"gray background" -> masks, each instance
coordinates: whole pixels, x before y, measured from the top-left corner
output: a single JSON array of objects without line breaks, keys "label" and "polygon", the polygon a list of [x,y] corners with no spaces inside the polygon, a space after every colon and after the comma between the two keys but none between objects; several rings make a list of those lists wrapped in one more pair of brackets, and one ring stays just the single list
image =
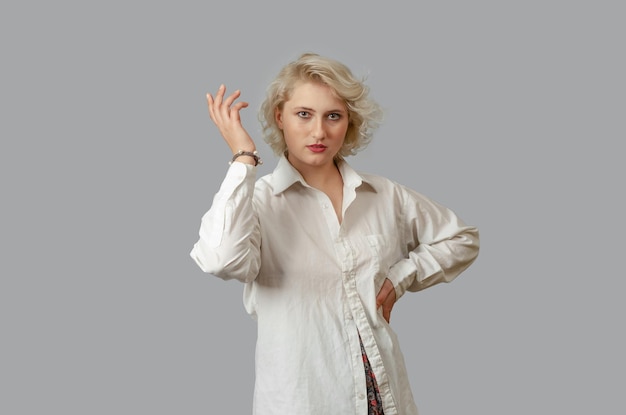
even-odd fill
[{"label": "gray background", "polygon": [[[247,414],[251,409],[255,323],[243,312],[240,284],[204,275],[188,256],[200,223],[227,168],[228,149],[207,115],[205,93],[224,83],[231,89],[240,88],[251,105],[242,116],[250,132],[258,138],[256,114],[266,86],[281,66],[307,50],[335,57],[368,78],[374,97],[387,109],[387,118],[370,147],[351,161],[355,168],[387,176],[442,202],[481,230],[482,250],[476,263],[453,283],[403,297],[391,316],[404,350],[417,403],[423,415],[478,414],[561,414],[624,413],[624,277],[623,152],[625,103],[624,8],[619,1],[523,1],[356,2],[82,2],[3,2],[0,8],[1,79],[0,176],[2,190],[0,288],[1,333],[0,404],[1,414]],[[269,148],[258,139],[265,174],[276,164]]]}]

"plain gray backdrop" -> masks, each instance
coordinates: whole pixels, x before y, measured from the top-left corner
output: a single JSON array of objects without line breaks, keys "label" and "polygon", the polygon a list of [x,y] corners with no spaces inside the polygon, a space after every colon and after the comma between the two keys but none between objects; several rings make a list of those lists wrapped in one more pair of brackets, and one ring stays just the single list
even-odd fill
[{"label": "plain gray backdrop", "polygon": [[224,83],[251,104],[242,116],[265,161],[259,174],[270,173],[276,160],[260,138],[256,114],[267,85],[283,65],[307,50],[339,59],[368,81],[373,95],[386,110],[386,119],[369,148],[348,161],[359,170],[385,175],[443,203],[481,231],[481,252],[476,262],[453,283],[404,296],[395,308],[391,320],[400,338],[418,407],[423,415],[486,414],[490,415],[623,413],[626,378],[624,327],[624,148],[626,107],[624,6],[618,1],[487,1],[154,2],[129,0],[102,2],[5,2],[0,6],[1,204],[0,318],[1,322],[0,409],[1,414],[249,414],[253,398],[255,322],[246,315],[241,302],[242,285],[203,274],[189,257],[202,217],[226,172],[230,152],[208,117],[205,95]]}]

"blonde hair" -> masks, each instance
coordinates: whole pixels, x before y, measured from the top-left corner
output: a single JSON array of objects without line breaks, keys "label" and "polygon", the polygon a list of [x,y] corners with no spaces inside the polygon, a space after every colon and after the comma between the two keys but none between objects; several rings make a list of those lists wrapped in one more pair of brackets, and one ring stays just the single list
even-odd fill
[{"label": "blonde hair", "polygon": [[382,111],[380,106],[368,96],[369,88],[364,84],[364,80],[355,77],[347,66],[335,60],[312,53],[304,53],[296,60],[286,65],[267,88],[266,97],[260,108],[259,115],[264,139],[278,156],[282,155],[287,149],[282,130],[278,127],[275,116],[276,109],[282,110],[284,103],[289,100],[297,83],[311,81],[321,83],[331,88],[338,98],[344,101],[348,111],[349,123],[344,143],[337,155],[336,159],[342,159],[346,156],[355,154],[366,146],[371,141],[373,133],[382,120]]}]

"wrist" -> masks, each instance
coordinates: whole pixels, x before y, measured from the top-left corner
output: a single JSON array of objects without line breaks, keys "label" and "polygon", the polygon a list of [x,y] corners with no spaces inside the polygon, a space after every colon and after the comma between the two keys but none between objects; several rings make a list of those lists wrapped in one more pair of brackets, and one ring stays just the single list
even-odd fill
[{"label": "wrist", "polygon": [[252,152],[257,151],[254,141],[250,140],[238,140],[240,141],[230,142],[228,144],[230,149],[233,155],[237,154],[239,151]]},{"label": "wrist", "polygon": [[240,150],[235,152],[229,164],[231,164],[236,161],[237,161],[256,166],[264,163],[258,155],[258,151],[255,150],[251,151],[244,150]]}]

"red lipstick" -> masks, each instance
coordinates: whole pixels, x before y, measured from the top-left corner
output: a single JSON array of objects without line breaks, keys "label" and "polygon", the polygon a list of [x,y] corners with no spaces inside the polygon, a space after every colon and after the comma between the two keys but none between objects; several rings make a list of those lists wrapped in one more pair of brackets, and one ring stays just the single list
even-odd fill
[{"label": "red lipstick", "polygon": [[320,153],[325,151],[327,147],[328,146],[326,146],[322,144],[314,144],[306,146],[308,149],[315,153]]}]

